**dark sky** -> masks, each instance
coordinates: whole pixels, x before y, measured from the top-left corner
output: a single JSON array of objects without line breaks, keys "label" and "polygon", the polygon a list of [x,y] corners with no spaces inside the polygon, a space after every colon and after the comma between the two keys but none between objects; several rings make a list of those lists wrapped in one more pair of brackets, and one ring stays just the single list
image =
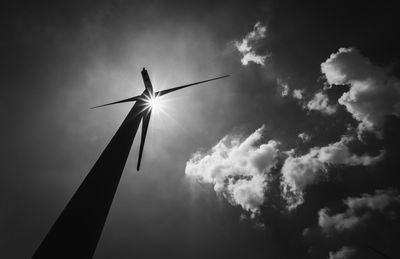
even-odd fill
[{"label": "dark sky", "polygon": [[[141,94],[144,88],[139,70],[146,66],[156,91],[229,73],[231,77],[171,94],[164,101],[164,112],[152,116],[140,173],[135,170],[139,142],[135,140],[94,258],[379,258],[373,248],[395,258],[400,257],[396,242],[400,229],[400,211],[398,150],[400,126],[400,46],[397,8],[385,1],[370,3],[363,1],[211,1],[122,1],[58,1],[2,4],[0,14],[0,117],[0,258],[30,258],[59,214],[84,178],[130,109],[130,103],[92,110],[88,107]],[[246,53],[251,60],[244,63]]]}]

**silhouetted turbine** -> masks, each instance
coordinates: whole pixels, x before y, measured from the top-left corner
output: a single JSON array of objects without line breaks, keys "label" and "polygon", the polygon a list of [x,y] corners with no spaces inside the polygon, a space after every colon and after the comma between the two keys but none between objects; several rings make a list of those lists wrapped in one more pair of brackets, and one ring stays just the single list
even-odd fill
[{"label": "silhouetted turbine", "polygon": [[153,93],[153,88],[147,72],[143,67],[142,75],[146,89],[141,95],[115,102],[99,106],[93,108],[114,104],[128,102],[136,102],[113,137],[92,168],[48,233],[34,254],[33,258],[91,258],[94,253],[107,217],[113,199],[135,136],[141,121],[143,118],[142,129],[142,134],[137,169],[139,170],[147,131],[151,114],[150,100],[177,90],[229,76],[229,75],[219,77],[160,91]]}]

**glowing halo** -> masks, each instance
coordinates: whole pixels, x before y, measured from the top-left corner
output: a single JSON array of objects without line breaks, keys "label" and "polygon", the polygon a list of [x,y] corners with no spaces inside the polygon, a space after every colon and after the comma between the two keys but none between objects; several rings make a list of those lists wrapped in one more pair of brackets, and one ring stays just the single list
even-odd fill
[{"label": "glowing halo", "polygon": [[163,102],[161,98],[159,97],[154,96],[150,96],[146,101],[146,107],[150,109],[155,112],[157,112],[162,111],[163,107]]}]

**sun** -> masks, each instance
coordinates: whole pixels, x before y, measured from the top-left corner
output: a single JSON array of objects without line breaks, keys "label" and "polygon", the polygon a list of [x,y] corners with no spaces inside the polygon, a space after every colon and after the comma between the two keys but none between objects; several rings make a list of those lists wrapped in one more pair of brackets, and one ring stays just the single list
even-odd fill
[{"label": "sun", "polygon": [[160,97],[152,96],[147,100],[147,104],[149,108],[156,112],[157,112],[161,111],[163,107],[163,103]]}]

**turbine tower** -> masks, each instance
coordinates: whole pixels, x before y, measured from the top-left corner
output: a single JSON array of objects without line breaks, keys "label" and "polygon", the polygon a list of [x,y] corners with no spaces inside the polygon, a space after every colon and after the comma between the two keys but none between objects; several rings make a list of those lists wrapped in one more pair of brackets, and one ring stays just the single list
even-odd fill
[{"label": "turbine tower", "polygon": [[151,115],[152,108],[150,104],[154,99],[169,93],[191,86],[227,77],[227,75],[163,90],[154,93],[152,85],[148,74],[145,68],[141,71],[145,87],[145,89],[141,95],[118,101],[94,107],[95,108],[115,104],[129,102],[135,102],[135,103],[117,131],[69,202],[48,233],[33,256],[33,258],[92,258],[98,242],[117,188],[133,142],[135,135],[142,120],[142,133],[137,168],[139,171],[147,131]]}]

